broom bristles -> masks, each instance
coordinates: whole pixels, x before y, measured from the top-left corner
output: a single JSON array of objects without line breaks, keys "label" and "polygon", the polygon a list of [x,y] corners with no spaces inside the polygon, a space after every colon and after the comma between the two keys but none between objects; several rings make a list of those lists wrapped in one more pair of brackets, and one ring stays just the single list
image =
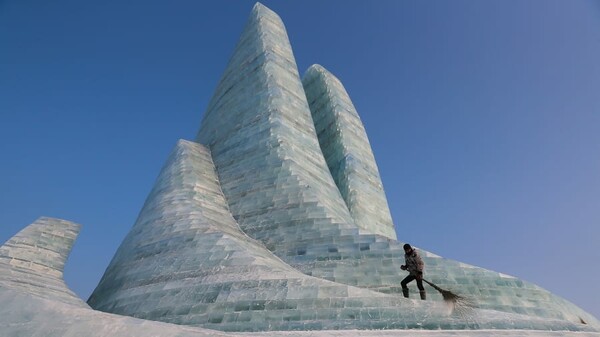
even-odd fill
[{"label": "broom bristles", "polygon": [[431,282],[424,279],[422,280],[428,284],[439,292],[440,292],[442,296],[444,301],[451,307],[452,313],[458,313],[459,315],[463,315],[467,314],[467,312],[476,307],[476,303],[471,299],[454,293],[448,290],[443,289],[439,287]]}]

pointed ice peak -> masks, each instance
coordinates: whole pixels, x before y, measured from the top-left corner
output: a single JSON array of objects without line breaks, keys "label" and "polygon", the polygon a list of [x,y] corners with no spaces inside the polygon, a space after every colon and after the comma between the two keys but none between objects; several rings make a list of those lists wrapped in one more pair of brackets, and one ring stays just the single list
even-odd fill
[{"label": "pointed ice peak", "polygon": [[322,77],[327,81],[331,81],[335,82],[337,86],[343,87],[342,83],[338,78],[325,68],[318,64],[312,64],[305,72],[303,78],[303,83],[309,82],[317,78]]},{"label": "pointed ice peak", "polygon": [[250,21],[260,22],[262,18],[267,18],[273,20],[282,25],[284,24],[278,14],[269,8],[259,2],[257,2],[253,7],[250,16]]},{"label": "pointed ice peak", "polygon": [[271,13],[277,15],[276,13],[266,6],[259,2],[258,2],[253,6],[252,13],[261,14]]},{"label": "pointed ice peak", "polygon": [[183,139],[179,139],[176,144],[172,152],[174,152],[178,150],[190,149],[202,151],[206,152],[210,152],[209,151],[204,145],[191,141]]},{"label": "pointed ice peak", "polygon": [[306,70],[305,74],[309,73],[317,72],[321,73],[328,72],[324,67],[318,64],[313,64]]},{"label": "pointed ice peak", "polygon": [[[195,140],[212,148],[215,140],[227,136],[237,124],[246,125],[245,117],[249,119],[262,115],[269,111],[282,110],[274,106],[261,106],[272,104],[273,99],[278,102],[280,97],[289,107],[289,100],[299,98],[302,102],[296,102],[309,113],[293,53],[285,27],[280,17],[273,11],[258,2],[252,10],[232,55],[204,115],[200,129]],[[223,116],[229,116],[235,123],[225,120]]]},{"label": "pointed ice peak", "polygon": [[181,147],[190,146],[193,142],[183,139],[179,139],[176,144],[176,147]]},{"label": "pointed ice peak", "polygon": [[[181,170],[184,166],[195,167],[201,163],[206,164],[210,163],[209,168],[213,164],[209,161],[211,154],[209,148],[199,143],[183,139],[179,139],[170,154],[166,164],[162,169],[167,171],[176,170]],[[194,171],[194,175],[198,175],[195,173],[203,173]]]},{"label": "pointed ice peak", "polygon": [[[191,161],[193,161],[200,155],[206,155],[210,156],[210,150],[203,145],[196,142],[180,139],[179,139],[171,151],[165,164],[161,170],[159,177],[160,181],[160,175],[164,174],[168,175],[172,174],[172,171],[178,171],[185,167],[192,165]],[[165,182],[169,182],[168,178]]]},{"label": "pointed ice peak", "polygon": [[306,70],[303,76],[303,81],[309,78],[311,79],[318,76],[326,76],[331,73],[328,71],[322,66],[318,64],[313,64]]}]

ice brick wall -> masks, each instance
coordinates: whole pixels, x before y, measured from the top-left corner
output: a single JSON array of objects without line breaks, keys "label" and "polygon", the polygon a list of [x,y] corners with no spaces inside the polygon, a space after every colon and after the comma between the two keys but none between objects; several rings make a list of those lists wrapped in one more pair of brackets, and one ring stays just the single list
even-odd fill
[{"label": "ice brick wall", "polygon": [[[143,313],[149,317],[165,316],[161,308],[172,308],[180,305],[179,311],[189,310],[193,302],[214,301],[217,293],[199,281],[218,276],[218,281],[237,278],[245,272],[259,274],[261,269],[283,271],[291,271],[289,267],[276,258],[259,242],[248,237],[241,231],[230,213],[221,191],[208,149],[197,143],[180,140],[164,166],[133,227],[124,240],[89,300],[93,307],[120,313]],[[189,297],[186,305],[176,295]]]},{"label": "ice brick wall", "polygon": [[[537,317],[566,320],[575,323],[582,321],[589,322],[598,322],[595,318],[571,303],[531,283],[499,273],[441,257],[423,250],[420,251],[426,265],[425,277],[439,286],[470,298],[474,300],[480,308],[510,313],[522,314]],[[404,262],[403,243],[374,235],[357,235],[353,236],[341,236],[328,243],[326,251],[312,252],[299,256],[289,256],[288,261],[298,269],[310,275],[340,283],[352,285],[385,293],[401,293],[400,283],[407,273],[399,268]],[[426,285],[428,300],[442,301],[441,295],[437,291]],[[408,286],[414,299],[418,291],[414,282]]]},{"label": "ice brick wall", "polygon": [[[307,276],[288,266],[257,241],[246,236],[239,228],[230,214],[219,184],[209,151],[202,145],[186,141],[179,141],[161,172],[134,226],[123,242],[98,286],[88,301],[93,308],[114,313],[158,321],[236,331],[259,331],[277,329],[392,328],[415,327],[428,316],[446,316],[447,312],[430,302],[416,305],[411,301],[401,298]],[[464,326],[464,322],[440,320],[436,326]]]},{"label": "ice brick wall", "polygon": [[478,310],[471,319],[452,315],[441,301],[412,301],[393,294],[387,294],[305,275],[286,264],[264,247],[261,242],[248,237],[240,230],[228,210],[208,149],[198,143],[179,141],[161,172],[134,226],[123,242],[101,281],[88,302],[94,309],[139,318],[230,331],[304,330],[339,329],[454,329],[492,327],[515,326],[526,328],[545,326],[577,328],[575,324],[562,321],[550,322],[525,316]]},{"label": "ice brick wall", "polygon": [[341,82],[333,75],[321,66],[313,65],[306,71],[302,80],[322,151],[332,175],[357,226],[369,233],[379,234],[392,239],[396,239],[396,233],[379,173],[364,126],[350,98]]},{"label": "ice brick wall", "polygon": [[63,277],[64,265],[80,229],[79,224],[59,219],[42,217],[22,230],[0,247],[0,286],[9,287],[47,298],[84,307],[88,306],[65,285]]}]

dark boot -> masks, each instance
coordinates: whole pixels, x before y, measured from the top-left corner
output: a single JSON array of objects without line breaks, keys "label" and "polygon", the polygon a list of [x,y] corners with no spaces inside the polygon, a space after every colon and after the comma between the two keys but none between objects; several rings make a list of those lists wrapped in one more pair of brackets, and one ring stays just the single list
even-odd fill
[{"label": "dark boot", "polygon": [[421,300],[426,300],[426,293],[423,289],[423,291],[420,291],[420,296]]},{"label": "dark boot", "polygon": [[409,289],[407,288],[403,288],[402,291],[405,298],[408,298],[409,296]]}]

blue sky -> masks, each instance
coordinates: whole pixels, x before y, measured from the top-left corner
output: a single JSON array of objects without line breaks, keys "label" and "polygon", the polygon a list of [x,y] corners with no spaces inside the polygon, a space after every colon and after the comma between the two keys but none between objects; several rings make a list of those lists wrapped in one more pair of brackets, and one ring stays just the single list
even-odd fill
[{"label": "blue sky", "polygon": [[[265,1],[285,22],[301,75],[314,62],[323,65],[342,80],[365,124],[381,174],[399,238],[443,256],[515,276],[533,282],[569,300],[600,318],[600,293],[595,289],[600,280],[600,93],[600,2],[584,1]],[[0,0],[0,242],[5,241],[40,216],[60,217],[84,225],[66,268],[66,283],[86,300],[136,217],[164,162],[178,138],[194,139],[204,111],[239,37],[254,1],[70,1]]]}]

